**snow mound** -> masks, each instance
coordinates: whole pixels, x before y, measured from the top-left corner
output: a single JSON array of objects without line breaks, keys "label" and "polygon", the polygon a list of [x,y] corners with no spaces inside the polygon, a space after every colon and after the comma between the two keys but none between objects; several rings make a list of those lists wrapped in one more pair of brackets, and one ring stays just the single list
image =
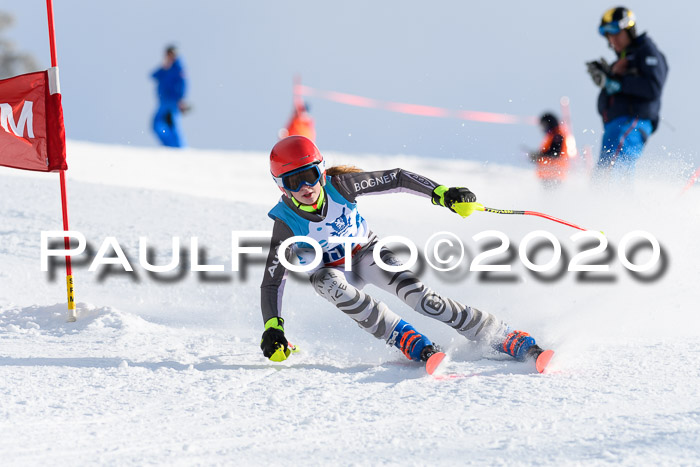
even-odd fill
[{"label": "snow mound", "polygon": [[0,311],[0,332],[9,333],[35,335],[45,335],[58,337],[99,330],[109,329],[116,333],[124,334],[135,331],[158,327],[138,316],[108,307],[98,307],[91,304],[79,302],[76,307],[79,318],[77,322],[68,322],[66,304],[64,303],[47,306],[34,305],[26,307],[8,308]]}]

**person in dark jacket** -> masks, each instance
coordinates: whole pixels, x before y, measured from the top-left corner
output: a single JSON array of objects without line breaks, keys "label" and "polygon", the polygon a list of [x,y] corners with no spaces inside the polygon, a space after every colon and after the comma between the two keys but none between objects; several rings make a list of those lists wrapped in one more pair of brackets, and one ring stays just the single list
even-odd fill
[{"label": "person in dark jacket", "polygon": [[598,111],[602,117],[604,125],[604,132],[600,157],[597,166],[596,175],[599,177],[611,175],[617,180],[631,180],[636,162],[641,155],[647,139],[658,127],[662,91],[666,78],[668,69],[665,57],[646,33],[638,35],[636,19],[632,11],[624,7],[617,7],[606,11],[602,18],[599,28],[600,34],[606,38],[617,56],[617,60],[610,66],[604,59],[587,63],[588,71],[593,81],[601,89],[598,99]]},{"label": "person in dark jacket", "polygon": [[157,136],[164,146],[173,147],[185,147],[185,141],[180,126],[180,113],[188,108],[183,100],[186,90],[186,83],[184,69],[174,46],[167,46],[165,53],[164,64],[151,75],[157,82],[157,92],[159,100],[159,106],[153,120],[153,129]]}]

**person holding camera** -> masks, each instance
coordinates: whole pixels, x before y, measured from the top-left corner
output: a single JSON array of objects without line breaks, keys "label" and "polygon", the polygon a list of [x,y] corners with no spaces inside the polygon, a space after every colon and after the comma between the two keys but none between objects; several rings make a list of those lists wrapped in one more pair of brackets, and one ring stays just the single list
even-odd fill
[{"label": "person holding camera", "polygon": [[610,65],[603,59],[587,63],[587,69],[594,83],[601,89],[598,99],[598,111],[602,117],[604,125],[604,132],[600,157],[597,164],[596,175],[598,179],[612,177],[618,181],[631,181],[637,161],[649,136],[655,131],[658,125],[662,90],[666,79],[668,68],[665,57],[646,33],[637,34],[636,19],[632,11],[624,7],[617,7],[606,11],[602,18],[598,32],[607,39],[610,47],[616,52],[616,60]]}]

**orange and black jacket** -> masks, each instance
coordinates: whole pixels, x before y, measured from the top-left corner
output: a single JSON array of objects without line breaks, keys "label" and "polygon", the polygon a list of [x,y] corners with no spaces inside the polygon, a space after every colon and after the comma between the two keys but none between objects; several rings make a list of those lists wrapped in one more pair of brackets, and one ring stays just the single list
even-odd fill
[{"label": "orange and black jacket", "polygon": [[555,128],[547,133],[541,147],[541,156],[551,158],[566,156],[566,137],[560,126]]}]

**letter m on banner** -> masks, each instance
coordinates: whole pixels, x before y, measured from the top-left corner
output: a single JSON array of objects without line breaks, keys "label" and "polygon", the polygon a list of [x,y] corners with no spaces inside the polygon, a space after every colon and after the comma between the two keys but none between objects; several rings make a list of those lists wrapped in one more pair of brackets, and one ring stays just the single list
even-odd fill
[{"label": "letter m on banner", "polygon": [[20,169],[48,172],[67,170],[64,126],[58,77],[58,68],[53,67],[46,71],[25,74],[0,81],[0,165]]}]

